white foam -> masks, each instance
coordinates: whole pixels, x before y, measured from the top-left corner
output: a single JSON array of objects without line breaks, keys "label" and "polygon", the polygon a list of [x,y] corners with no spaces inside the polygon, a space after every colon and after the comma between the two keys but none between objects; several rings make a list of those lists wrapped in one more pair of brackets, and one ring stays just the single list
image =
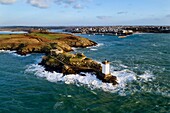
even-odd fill
[{"label": "white foam", "polygon": [[100,48],[98,47],[105,45],[103,43],[99,43],[95,46],[87,47],[88,48],[92,51],[97,51],[98,49],[96,48]]},{"label": "white foam", "polygon": [[91,88],[93,89],[94,88],[102,88],[104,90],[108,90],[108,91],[116,88],[111,84],[107,83],[104,83],[97,79],[96,76],[89,73],[84,73],[87,75],[85,76],[81,76],[77,74],[72,74],[64,76],[63,75],[62,73],[50,72],[45,71],[44,67],[41,66],[36,64],[34,64],[27,67],[26,72],[33,72],[36,76],[45,78],[46,79],[51,82],[57,82],[61,81],[66,83],[67,84],[73,84],[86,85]]},{"label": "white foam", "polygon": [[97,48],[104,45],[103,43],[99,43],[95,46],[92,46],[86,48]]},{"label": "white foam", "polygon": [[0,53],[15,53],[16,51],[4,50],[0,50]]},{"label": "white foam", "polygon": [[30,54],[24,55],[20,55],[15,52],[17,51],[12,50],[14,51],[8,50],[0,50],[0,53],[8,53],[18,57],[26,57],[30,56]]},{"label": "white foam", "polygon": [[77,49],[78,48],[72,47],[72,48],[75,52]]},{"label": "white foam", "polygon": [[159,45],[154,43],[152,44],[151,45],[151,46],[156,47],[160,46]]},{"label": "white foam", "polygon": [[96,75],[89,73],[82,73],[86,75],[87,76],[81,76],[78,74],[72,74],[64,76],[63,75],[62,73],[52,72],[45,71],[44,67],[41,66],[36,64],[31,64],[33,65],[29,65],[26,70],[27,73],[32,73],[36,75],[37,77],[41,77],[46,79],[47,80],[51,82],[63,82],[67,84],[76,84],[77,86],[84,85],[88,87],[93,90],[94,89],[102,89],[104,91],[108,91],[114,93],[118,92],[121,96],[125,96],[126,95],[124,91],[126,88],[127,84],[133,81],[137,80],[136,75],[134,72],[128,70],[116,71],[112,72],[112,75],[117,76],[118,82],[119,84],[115,86],[114,86],[110,83],[104,83],[100,80],[96,78]]},{"label": "white foam", "polygon": [[72,49],[74,52],[78,52],[81,48],[79,47],[72,47]]},{"label": "white foam", "polygon": [[128,68],[129,67],[123,64],[119,64],[120,66],[124,68]]},{"label": "white foam", "polygon": [[145,71],[145,73],[141,75],[137,76],[142,80],[147,81],[151,81],[151,79],[154,79],[154,75],[149,71]]},{"label": "white foam", "polygon": [[98,47],[105,45],[102,43],[99,43],[95,46]]},{"label": "white foam", "polygon": [[11,54],[18,57],[27,57],[31,55],[31,54],[24,55],[20,55],[15,52]]},{"label": "white foam", "polygon": [[90,49],[92,51],[97,51],[99,49],[92,49],[94,48]]},{"label": "white foam", "polygon": [[124,88],[126,87],[127,83],[131,82],[137,79],[136,76],[137,75],[133,72],[129,70],[126,69],[121,71],[116,71],[112,72],[112,75],[117,76],[118,81],[119,85],[119,87]]}]

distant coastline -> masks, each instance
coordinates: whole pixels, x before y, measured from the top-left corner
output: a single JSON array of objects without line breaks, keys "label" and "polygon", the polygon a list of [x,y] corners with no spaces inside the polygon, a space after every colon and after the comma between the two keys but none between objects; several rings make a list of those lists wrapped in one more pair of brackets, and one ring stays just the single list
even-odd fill
[{"label": "distant coastline", "polygon": [[17,31],[30,32],[30,28],[32,30],[42,30],[46,31],[55,30],[60,30],[61,32],[77,34],[81,34],[98,35],[109,35],[124,36],[139,33],[170,33],[170,26],[2,26],[1,28],[0,26],[0,31],[10,31],[14,32]]},{"label": "distant coastline", "polygon": [[170,33],[170,26],[99,26],[95,27],[77,27],[67,28],[65,31],[73,33],[88,34],[95,35],[99,34],[100,35],[113,35],[120,36],[124,35],[123,36],[139,33]]}]

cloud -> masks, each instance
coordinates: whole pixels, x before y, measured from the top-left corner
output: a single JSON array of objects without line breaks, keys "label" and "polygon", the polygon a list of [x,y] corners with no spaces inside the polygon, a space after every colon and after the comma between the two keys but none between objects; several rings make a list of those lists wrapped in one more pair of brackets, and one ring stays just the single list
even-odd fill
[{"label": "cloud", "polygon": [[72,7],[75,9],[83,9],[84,8],[81,4],[77,4]]},{"label": "cloud", "polygon": [[98,19],[103,20],[107,20],[112,18],[112,16],[97,16]]},{"label": "cloud", "polygon": [[55,0],[53,1],[57,4],[71,4],[76,2],[78,0]]},{"label": "cloud", "polygon": [[61,0],[67,4],[71,4],[77,1],[75,0]]},{"label": "cloud", "polygon": [[50,0],[28,0],[27,2],[33,6],[40,8],[48,8]]},{"label": "cloud", "polygon": [[16,2],[16,0],[0,0],[0,3],[3,4],[12,4]]},{"label": "cloud", "polygon": [[166,15],[165,17],[169,18],[170,16],[170,14]]},{"label": "cloud", "polygon": [[[67,7],[71,7],[75,9],[83,9],[87,3],[91,2],[91,0],[26,0],[28,4],[29,4],[35,7],[42,8],[48,8],[50,4],[51,3],[55,3],[57,5]],[[18,0],[0,0],[0,4],[11,4],[16,2]]]},{"label": "cloud", "polygon": [[[54,0],[54,1],[57,5],[61,5],[74,8],[75,9],[82,9],[85,7],[83,6],[85,3],[89,3],[91,1],[87,0]],[[82,6],[82,4],[83,4],[83,5]]]},{"label": "cloud", "polygon": [[126,14],[128,12],[122,12],[124,11],[120,12],[117,12],[117,14]]},{"label": "cloud", "polygon": [[54,0],[54,2],[58,5],[67,5],[68,6],[76,4],[78,0]]}]

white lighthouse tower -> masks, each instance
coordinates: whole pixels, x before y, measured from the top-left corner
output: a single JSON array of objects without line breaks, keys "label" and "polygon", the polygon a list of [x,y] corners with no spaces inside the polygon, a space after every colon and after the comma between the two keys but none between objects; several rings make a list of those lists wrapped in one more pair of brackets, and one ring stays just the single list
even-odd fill
[{"label": "white lighthouse tower", "polygon": [[102,62],[102,73],[105,75],[110,75],[110,62],[106,60]]}]

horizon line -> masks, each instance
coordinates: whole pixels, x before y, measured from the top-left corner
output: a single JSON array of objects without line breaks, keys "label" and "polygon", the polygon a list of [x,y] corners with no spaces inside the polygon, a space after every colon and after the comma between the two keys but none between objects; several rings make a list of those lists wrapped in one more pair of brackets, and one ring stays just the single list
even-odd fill
[{"label": "horizon line", "polygon": [[3,25],[1,26],[0,24],[0,27],[96,27],[109,26],[107,27],[112,26],[170,26],[170,25],[151,25],[145,24],[147,25]]}]

